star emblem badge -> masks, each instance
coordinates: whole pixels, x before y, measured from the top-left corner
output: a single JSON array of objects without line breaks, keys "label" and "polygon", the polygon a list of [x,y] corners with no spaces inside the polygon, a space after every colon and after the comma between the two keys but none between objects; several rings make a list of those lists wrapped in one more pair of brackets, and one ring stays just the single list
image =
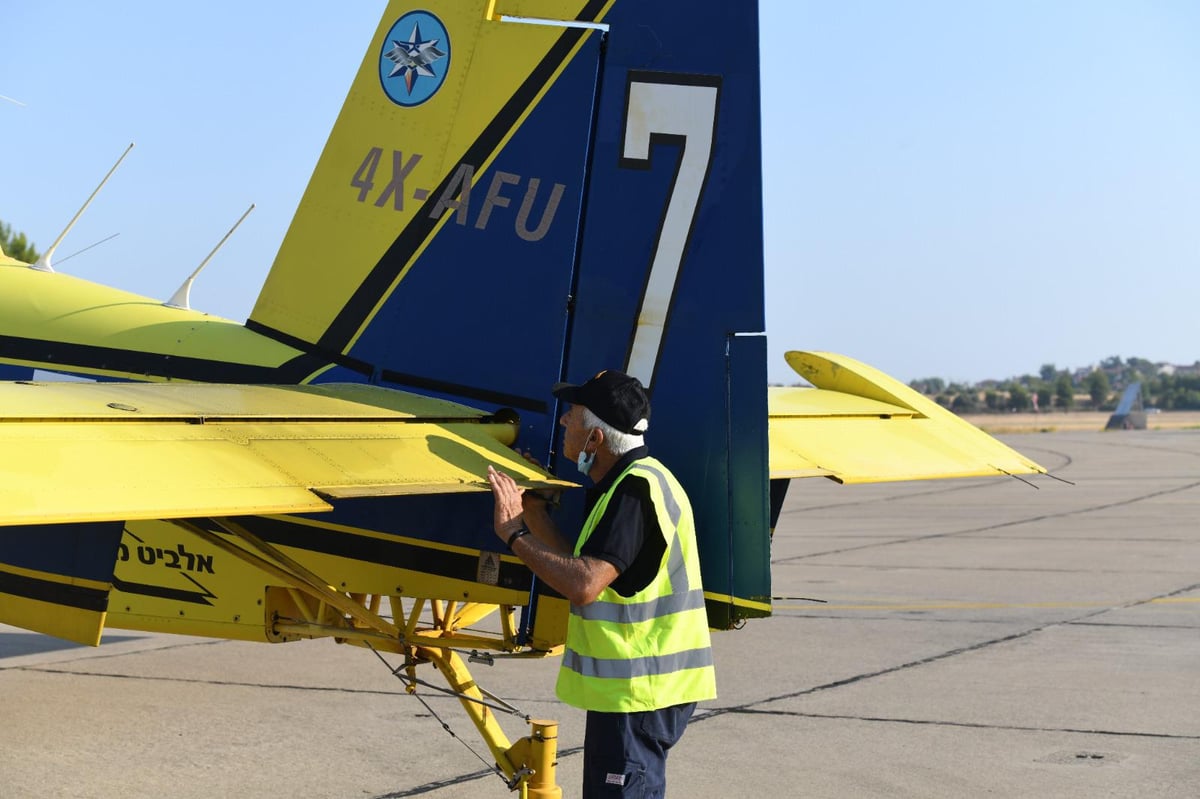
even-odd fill
[{"label": "star emblem badge", "polygon": [[422,39],[419,22],[414,24],[407,41],[392,40],[393,47],[384,53],[384,57],[395,64],[388,77],[403,76],[408,94],[411,95],[415,84],[419,77],[437,78],[436,73],[430,68],[434,63],[445,57],[446,53],[437,47],[439,39]]}]

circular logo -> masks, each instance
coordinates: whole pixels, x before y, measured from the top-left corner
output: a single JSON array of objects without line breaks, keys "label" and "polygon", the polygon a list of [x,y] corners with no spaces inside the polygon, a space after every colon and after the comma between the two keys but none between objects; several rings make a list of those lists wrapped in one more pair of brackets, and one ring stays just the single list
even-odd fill
[{"label": "circular logo", "polygon": [[393,24],[384,40],[380,56],[380,77],[383,90],[394,103],[407,107],[419,105],[427,101],[439,90],[449,70],[451,49],[448,33],[440,20],[430,12],[418,10],[404,14]]}]

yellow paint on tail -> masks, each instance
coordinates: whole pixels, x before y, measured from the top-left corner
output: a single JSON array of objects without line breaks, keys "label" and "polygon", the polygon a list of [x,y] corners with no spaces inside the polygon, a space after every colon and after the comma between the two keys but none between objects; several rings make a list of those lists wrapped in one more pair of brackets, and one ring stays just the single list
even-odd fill
[{"label": "yellow paint on tail", "polygon": [[[486,0],[434,0],[421,7],[442,22],[449,41],[436,45],[445,54],[431,65],[433,72],[448,64],[441,87],[424,102],[409,107],[393,101],[385,91],[379,62],[397,38],[392,27],[411,10],[407,1],[390,3],[359,70],[251,316],[252,322],[308,342],[317,343],[350,300],[367,305],[360,310],[367,320],[398,282],[372,287],[356,298],[356,292],[405,231],[409,237],[390,257],[403,258],[405,271],[438,229],[431,221],[461,220],[467,209],[456,200],[463,188],[480,182],[488,165],[574,52],[528,96],[525,111],[502,131],[495,128],[497,118],[564,34],[562,28],[498,22],[495,16],[507,13],[544,14],[556,6],[555,18],[575,18],[585,3],[493,3]],[[477,142],[496,142],[481,153]],[[338,344],[347,349],[353,338]]]}]

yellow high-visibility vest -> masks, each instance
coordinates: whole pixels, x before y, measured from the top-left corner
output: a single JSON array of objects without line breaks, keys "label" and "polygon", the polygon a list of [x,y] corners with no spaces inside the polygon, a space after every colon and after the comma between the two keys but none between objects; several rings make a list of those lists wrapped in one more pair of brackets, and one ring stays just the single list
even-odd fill
[{"label": "yellow high-visibility vest", "polygon": [[607,586],[595,601],[585,606],[571,605],[565,649],[555,691],[562,702],[585,709],[606,712],[639,712],[716,698],[715,675],[691,507],[678,481],[659,461],[649,457],[635,460],[618,477],[590,511],[575,548],[576,557],[596,527],[619,483],[633,474],[645,478],[666,545],[662,562],[651,584],[627,598]]}]

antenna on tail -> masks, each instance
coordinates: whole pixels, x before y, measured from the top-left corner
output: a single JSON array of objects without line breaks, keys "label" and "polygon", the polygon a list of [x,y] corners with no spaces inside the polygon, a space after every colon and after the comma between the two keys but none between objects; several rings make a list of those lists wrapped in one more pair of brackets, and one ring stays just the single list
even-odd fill
[{"label": "antenna on tail", "polygon": [[184,282],[164,305],[168,307],[190,310],[190,289],[196,278],[212,258],[255,207],[253,202],[239,219],[188,278]]},{"label": "antenna on tail", "polygon": [[135,143],[131,143],[92,193],[67,226],[48,249],[31,268],[47,272],[54,272],[51,262],[55,250],[85,211],[99,192],[134,146]]},{"label": "antenna on tail", "polygon": [[127,155],[134,148],[134,143],[131,143],[90,196],[63,231],[47,250],[30,268],[46,272],[54,272],[51,262],[54,253],[56,249],[75,224]]}]

